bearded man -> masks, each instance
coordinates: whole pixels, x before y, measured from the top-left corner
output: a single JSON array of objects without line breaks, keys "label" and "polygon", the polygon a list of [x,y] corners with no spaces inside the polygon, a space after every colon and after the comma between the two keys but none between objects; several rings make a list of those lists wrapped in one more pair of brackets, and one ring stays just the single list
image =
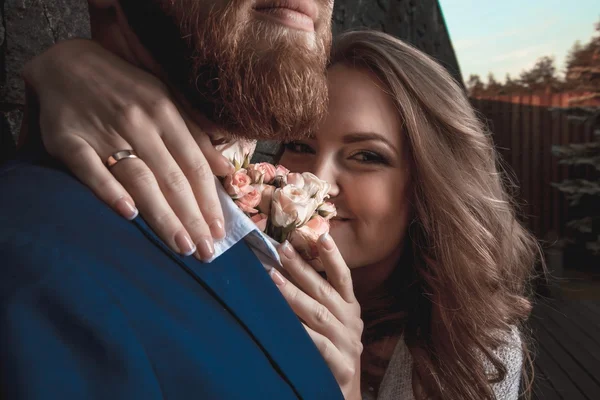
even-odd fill
[{"label": "bearded man", "polygon": [[[233,208],[223,210],[224,221],[215,225],[227,238],[214,248],[204,240],[203,258],[213,259],[209,265],[183,255],[195,251],[203,239],[184,237],[174,230],[172,243],[163,243],[141,218],[131,222],[118,217],[42,149],[38,133],[45,126],[32,103],[26,128],[29,141],[17,160],[0,168],[0,189],[4,194],[0,200],[0,395],[12,399],[138,399],[229,398],[326,399],[342,398],[339,387],[314,344],[263,268],[272,249],[262,247],[253,223]],[[93,38],[114,53],[162,80],[192,123],[211,126],[230,138],[289,140],[311,132],[324,114],[327,97],[324,73],[330,42],[331,1],[217,0],[89,0]],[[136,122],[136,110],[129,110],[129,120]],[[142,174],[144,157],[127,161],[138,162]],[[89,78],[99,80],[90,69]]]}]

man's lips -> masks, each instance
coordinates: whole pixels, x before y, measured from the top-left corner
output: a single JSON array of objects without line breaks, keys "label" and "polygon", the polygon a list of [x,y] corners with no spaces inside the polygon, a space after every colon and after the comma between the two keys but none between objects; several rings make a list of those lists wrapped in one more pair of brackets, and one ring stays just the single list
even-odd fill
[{"label": "man's lips", "polygon": [[293,28],[306,31],[313,32],[315,28],[315,23],[318,17],[318,8],[314,0],[259,0],[254,7],[254,10],[271,19]]}]

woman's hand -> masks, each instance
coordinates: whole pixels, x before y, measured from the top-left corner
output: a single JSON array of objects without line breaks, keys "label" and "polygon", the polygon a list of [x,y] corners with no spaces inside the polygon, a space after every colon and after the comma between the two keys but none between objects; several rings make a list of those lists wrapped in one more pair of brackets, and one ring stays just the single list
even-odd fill
[{"label": "woman's hand", "polygon": [[[62,162],[102,200],[128,219],[135,218],[138,209],[161,238],[177,252],[187,255],[194,253],[201,259],[210,258],[213,247],[212,238],[224,237],[222,210],[217,195],[213,174],[226,175],[233,167],[212,145],[208,136],[189,119],[184,116],[171,98],[167,87],[153,76],[133,66],[89,40],[69,40],[56,45],[30,62],[24,69],[24,79],[39,99],[41,135],[47,151]],[[140,158],[122,160],[109,170],[105,165],[107,158],[119,150],[133,149]]]},{"label": "woman's hand", "polygon": [[279,247],[279,251],[284,269],[290,276],[297,286],[273,268],[270,275],[294,311],[303,322],[306,329],[332,371],[346,399],[361,399],[360,382],[360,358],[363,347],[361,341],[363,323],[360,317],[360,307],[355,297],[350,271],[329,234],[325,234],[319,240],[318,246],[320,259],[327,275],[327,280],[323,279],[311,266],[300,257],[290,244],[286,243]]}]

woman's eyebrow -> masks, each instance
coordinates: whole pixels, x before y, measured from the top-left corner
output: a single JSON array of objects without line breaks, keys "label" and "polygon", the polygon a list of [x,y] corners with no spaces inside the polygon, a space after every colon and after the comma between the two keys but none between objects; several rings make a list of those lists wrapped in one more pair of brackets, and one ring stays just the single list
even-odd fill
[{"label": "woman's eyebrow", "polygon": [[393,143],[392,143],[384,136],[380,134],[373,132],[353,132],[355,133],[346,134],[343,138],[343,142],[347,144],[365,141],[380,141],[384,143],[396,152],[397,150]]}]

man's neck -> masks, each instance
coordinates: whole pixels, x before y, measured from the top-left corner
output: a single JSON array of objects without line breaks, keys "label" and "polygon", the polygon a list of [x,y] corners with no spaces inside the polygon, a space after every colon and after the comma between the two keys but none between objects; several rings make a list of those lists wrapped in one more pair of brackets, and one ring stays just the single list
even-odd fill
[{"label": "man's neck", "polygon": [[90,17],[92,38],[106,49],[139,68],[143,69],[157,76],[160,74],[159,68],[129,28],[127,22],[122,13],[114,7],[109,7],[105,8],[90,8]]},{"label": "man's neck", "polygon": [[[116,7],[90,7],[90,15],[92,38],[106,49],[137,67],[146,71],[168,85],[168,80],[159,64],[154,59],[140,41],[130,27],[122,10],[117,9]],[[213,122],[209,120],[184,99],[176,93],[169,93],[180,107],[180,111],[187,120],[186,122],[193,121],[200,129],[211,137],[217,133],[221,136],[227,136],[225,132]]]}]

